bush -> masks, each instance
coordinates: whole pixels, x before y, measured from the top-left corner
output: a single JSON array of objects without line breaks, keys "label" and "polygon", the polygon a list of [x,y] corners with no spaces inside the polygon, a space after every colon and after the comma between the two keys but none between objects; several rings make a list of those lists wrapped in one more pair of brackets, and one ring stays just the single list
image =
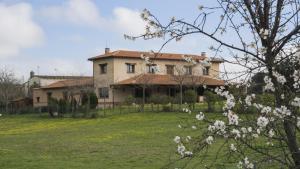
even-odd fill
[{"label": "bush", "polygon": [[96,92],[90,92],[87,94],[88,93],[83,93],[82,98],[82,105],[87,105],[89,100],[87,99],[90,99],[90,106],[89,104],[90,109],[95,109],[97,107],[98,103],[98,99],[96,94],[94,93]]},{"label": "bush", "polygon": [[172,110],[171,104],[167,104],[163,106],[163,111],[166,112],[171,112]]},{"label": "bush", "polygon": [[124,102],[125,102],[126,105],[131,105],[136,102],[136,98],[135,100],[134,96],[130,95],[126,97]]},{"label": "bush", "polygon": [[96,108],[98,104],[98,100],[97,96],[95,92],[91,92],[90,95],[90,107],[91,109],[95,109]]},{"label": "bush", "polygon": [[195,103],[197,99],[197,95],[195,91],[190,89],[190,90],[185,91],[183,94],[183,101],[184,103],[193,104]]},{"label": "bush", "polygon": [[93,112],[90,117],[91,118],[98,118],[99,117],[99,113],[97,112]]},{"label": "bush", "polygon": [[163,104],[164,105],[170,103],[170,97],[166,95],[157,95],[157,99],[159,103],[157,104]]},{"label": "bush", "polygon": [[62,99],[61,98],[58,102],[58,113],[63,114],[67,112],[67,104],[66,100]]},{"label": "bush", "polygon": [[216,94],[210,91],[206,90],[207,91],[204,91],[205,102],[207,102],[208,106],[208,112],[213,112],[214,110],[215,103],[219,100],[220,100],[219,96]]}]

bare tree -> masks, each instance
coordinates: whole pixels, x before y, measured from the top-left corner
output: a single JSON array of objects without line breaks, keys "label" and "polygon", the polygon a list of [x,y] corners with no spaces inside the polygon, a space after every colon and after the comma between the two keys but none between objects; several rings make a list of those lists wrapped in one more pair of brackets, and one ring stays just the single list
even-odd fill
[{"label": "bare tree", "polygon": [[175,70],[176,74],[172,75],[172,79],[179,85],[180,99],[180,109],[182,108],[183,100],[183,87],[185,82],[188,77],[186,73],[185,67],[183,66],[177,66],[179,65],[175,66]]},{"label": "bare tree", "polygon": [[145,105],[146,101],[146,89],[150,87],[152,83],[153,78],[152,74],[154,74],[158,72],[159,70],[158,66],[156,65],[152,59],[153,58],[157,56],[152,52],[150,52],[141,56],[141,58],[145,61],[141,63],[141,74],[138,76],[136,80],[139,81],[140,85],[142,89],[142,102],[141,111],[144,112]]},{"label": "bare tree", "polygon": [[11,71],[5,68],[0,70],[0,103],[2,102],[5,106],[5,111],[8,112],[9,112],[9,103],[12,99],[16,99],[16,98],[24,95],[24,94],[21,89],[21,85],[19,81],[15,76],[15,74]]},{"label": "bare tree", "polygon": [[[216,0],[217,5],[208,7],[199,5],[199,15],[191,22],[181,19],[173,18],[165,24],[161,22],[147,10],[144,10],[141,16],[148,24],[145,34],[136,37],[132,37],[125,35],[125,37],[133,40],[137,38],[151,39],[165,37],[166,41],[162,48],[172,40],[178,41],[187,35],[198,34],[208,38],[213,42],[210,48],[217,56],[226,54],[232,57],[224,60],[228,63],[245,68],[238,72],[230,73],[225,67],[224,76],[228,81],[238,79],[246,85],[253,74],[263,71],[267,74],[264,80],[266,82],[265,90],[269,90],[271,94],[275,97],[275,107],[269,107],[261,103],[255,103],[254,99],[255,95],[248,95],[245,100],[240,100],[240,102],[248,106],[253,106],[258,112],[248,119],[239,120],[242,118],[237,115],[241,112],[234,112],[236,98],[223,89],[216,90],[217,93],[223,96],[227,99],[224,109],[224,115],[229,118],[227,123],[221,120],[215,121],[204,120],[212,126],[204,136],[206,137],[199,140],[196,150],[203,150],[215,141],[219,136],[226,140],[224,144],[219,150],[224,150],[225,145],[230,145],[228,150],[237,154],[234,159],[241,161],[237,165],[241,168],[266,168],[276,165],[282,168],[300,168],[300,153],[298,136],[300,124],[299,117],[300,98],[298,97],[300,85],[300,58],[298,53],[300,38],[300,25],[299,21],[300,2],[297,0]],[[193,154],[186,150],[181,140],[177,138],[176,141],[179,145],[178,152],[184,157]],[[256,143],[257,137],[267,140],[268,145],[262,146]],[[199,113],[198,119],[203,121],[204,115]],[[219,22],[215,22],[215,17],[219,17]]]}]

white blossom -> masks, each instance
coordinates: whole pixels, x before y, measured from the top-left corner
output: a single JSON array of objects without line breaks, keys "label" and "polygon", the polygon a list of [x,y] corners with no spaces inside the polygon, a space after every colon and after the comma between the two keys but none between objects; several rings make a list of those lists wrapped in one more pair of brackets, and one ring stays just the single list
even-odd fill
[{"label": "white blossom", "polygon": [[206,139],[206,143],[210,145],[213,143],[214,139],[212,136],[208,136]]},{"label": "white blossom", "polygon": [[267,107],[263,107],[261,111],[262,114],[268,114],[272,112],[272,108],[269,106],[265,106]]},{"label": "white blossom", "polygon": [[184,145],[180,144],[179,146],[178,144],[177,151],[177,152],[183,156],[184,156],[184,153],[186,149]]},{"label": "white blossom", "polygon": [[240,138],[241,137],[240,132],[238,129],[232,129],[231,133],[233,134],[235,139]]},{"label": "white blossom", "polygon": [[251,106],[252,104],[252,96],[247,95],[245,99],[245,101],[246,105]]},{"label": "white blossom", "polygon": [[293,74],[294,83],[293,86],[294,88],[299,89],[300,87],[300,70],[295,70]]},{"label": "white blossom", "polygon": [[209,125],[208,128],[209,133],[210,132],[214,132],[216,128],[214,127],[216,126]]},{"label": "white blossom", "polygon": [[200,121],[202,121],[204,118],[205,117],[203,113],[202,112],[198,112],[200,113],[196,115],[196,119]]},{"label": "white blossom", "polygon": [[183,108],[183,112],[185,112],[191,114],[191,110],[187,108]]},{"label": "white blossom", "polygon": [[275,71],[274,70],[273,74],[276,78],[279,83],[282,84],[286,83],[286,80],[284,76]]},{"label": "white blossom", "polygon": [[268,76],[266,76],[264,77],[264,81],[266,84],[264,90],[268,91],[269,90],[274,92],[275,90],[274,85],[271,80]]},{"label": "white blossom", "polygon": [[181,138],[178,136],[177,135],[174,139],[174,142],[178,144],[181,142]]},{"label": "white blossom", "polygon": [[197,127],[193,125],[192,128],[192,129],[196,130],[197,128]]},{"label": "white blossom", "polygon": [[230,150],[235,152],[236,150],[237,152],[237,149],[234,144],[231,144],[230,146]]},{"label": "white blossom", "polygon": [[273,129],[271,129],[270,131],[269,129],[268,135],[271,139],[275,134]]},{"label": "white blossom", "polygon": [[295,97],[293,101],[292,100],[291,105],[296,107],[300,107],[300,98],[299,97]]},{"label": "white blossom", "polygon": [[238,115],[235,114],[231,111],[229,111],[228,116],[229,125],[238,125],[239,119]]},{"label": "white blossom", "polygon": [[258,134],[254,133],[252,135],[254,138],[258,138]]},{"label": "white blossom", "polygon": [[192,156],[194,154],[190,151],[187,151],[183,153],[185,154],[183,155],[188,156]]},{"label": "white blossom", "polygon": [[254,164],[249,161],[248,157],[246,157],[242,160],[244,161],[240,161],[237,166],[238,168],[243,169],[241,168],[249,169],[253,169],[254,168]]},{"label": "white blossom", "polygon": [[191,136],[187,136],[186,139],[187,143],[188,142],[192,139]]},{"label": "white blossom", "polygon": [[291,115],[291,111],[285,106],[281,106],[280,108],[276,108],[273,110],[273,114],[278,117],[281,118],[285,118],[283,117],[290,116]]},{"label": "white blossom", "polygon": [[216,120],[214,123],[214,125],[215,129],[219,131],[218,134],[223,133],[221,134],[225,133],[226,126],[224,122],[220,120]]},{"label": "white blossom", "polygon": [[146,21],[149,19],[150,13],[147,9],[144,9],[141,14],[141,18]]},{"label": "white blossom", "polygon": [[248,129],[247,129],[250,134],[252,131],[252,127],[248,127]]},{"label": "white blossom", "polygon": [[261,128],[266,127],[268,125],[269,121],[266,117],[260,116],[257,120],[257,125]]}]

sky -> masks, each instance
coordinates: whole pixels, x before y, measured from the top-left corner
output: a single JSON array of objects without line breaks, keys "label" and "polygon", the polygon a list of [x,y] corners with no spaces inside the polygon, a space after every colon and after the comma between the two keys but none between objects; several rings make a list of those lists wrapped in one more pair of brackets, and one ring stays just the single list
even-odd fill
[{"label": "sky", "polygon": [[[103,53],[105,47],[115,50],[123,49],[127,50],[156,51],[160,48],[164,41],[162,39],[150,40],[142,40],[130,41],[123,38],[124,34],[138,35],[144,32],[145,24],[140,17],[140,12],[146,8],[159,17],[162,22],[167,21],[174,16],[177,18],[191,19],[196,17],[199,11],[197,9],[199,5],[212,5],[210,0],[191,0],[187,1],[171,0],[118,0],[15,0],[0,0],[0,68],[5,67],[15,72],[16,76],[25,81],[29,76],[31,70],[37,74],[48,75],[92,75],[92,63],[86,59]],[[206,52],[210,54],[209,48],[210,44],[208,40],[202,37],[196,36],[189,36],[178,42],[171,42],[164,48],[163,52],[172,52],[190,54],[201,54],[201,52]]]}]

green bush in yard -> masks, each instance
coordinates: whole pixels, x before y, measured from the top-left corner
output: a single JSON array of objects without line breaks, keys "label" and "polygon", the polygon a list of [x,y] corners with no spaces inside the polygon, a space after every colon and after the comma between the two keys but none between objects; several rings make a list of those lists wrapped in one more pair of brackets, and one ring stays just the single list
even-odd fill
[{"label": "green bush in yard", "polygon": [[207,91],[204,91],[205,102],[207,102],[208,108],[208,112],[213,112],[215,108],[215,103],[220,100],[219,96],[211,91],[205,90]]},{"label": "green bush in yard", "polygon": [[59,114],[63,114],[67,112],[67,101],[64,99],[59,99],[58,104],[58,112]]},{"label": "green bush in yard", "polygon": [[166,112],[171,112],[172,110],[172,106],[170,102],[169,104],[163,105],[163,111]]},{"label": "green bush in yard", "polygon": [[170,103],[170,97],[166,95],[158,95],[157,98],[159,102],[159,103],[164,105]]},{"label": "green bush in yard", "polygon": [[95,109],[97,107],[98,103],[98,99],[96,94],[94,93],[96,92],[90,92],[88,93],[84,93],[82,96],[82,103],[83,105],[87,105],[89,101],[88,99],[90,99],[90,109]]},{"label": "green bush in yard", "polygon": [[127,105],[131,105],[136,102],[136,98],[135,100],[134,96],[130,95],[126,97],[125,100],[125,104]]},{"label": "green bush in yard", "polygon": [[98,100],[97,96],[95,92],[91,92],[89,95],[90,99],[90,107],[91,109],[95,109],[96,108],[98,104]]},{"label": "green bush in yard", "polygon": [[190,107],[191,105],[196,103],[197,99],[197,93],[193,90],[190,89],[190,90],[185,91],[183,94],[183,102],[189,104]]}]

